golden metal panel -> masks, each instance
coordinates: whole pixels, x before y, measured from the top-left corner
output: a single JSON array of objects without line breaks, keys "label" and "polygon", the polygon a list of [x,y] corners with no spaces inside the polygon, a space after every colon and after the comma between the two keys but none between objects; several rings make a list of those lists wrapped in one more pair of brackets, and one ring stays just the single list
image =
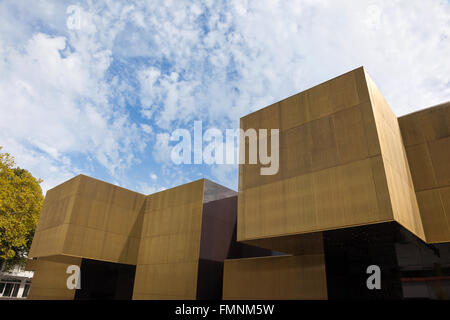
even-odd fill
[{"label": "golden metal panel", "polygon": [[32,282],[30,288],[28,299],[33,300],[72,300],[74,297],[75,289],[71,290],[67,288],[67,280],[69,276],[66,272],[68,266],[73,265],[81,266],[81,258],[76,258],[64,256],[51,256],[53,257],[39,258],[37,261]]},{"label": "golden metal panel", "polygon": [[233,299],[237,300],[246,299],[327,299],[327,293],[325,267],[324,254],[315,254],[311,255],[291,256],[277,256],[257,258],[229,260],[224,261],[223,299]]},{"label": "golden metal panel", "polygon": [[154,298],[169,299],[196,299],[198,261],[194,262],[188,262],[172,264],[161,264],[139,265],[137,266],[134,290],[133,293],[133,299],[150,299]]},{"label": "golden metal panel", "polygon": [[372,108],[372,105],[370,101],[360,104],[359,110],[360,110],[364,128],[364,134],[366,139],[369,156],[375,156],[381,154],[380,143],[374,116]]},{"label": "golden metal panel", "polygon": [[281,122],[280,124],[282,129],[285,130],[299,126],[304,123],[309,121],[311,119],[307,98],[305,94],[300,93],[279,102],[279,105],[281,117]]},{"label": "golden metal panel", "polygon": [[136,264],[136,245],[128,252],[129,244],[140,237],[144,202],[146,198],[144,195],[82,175],[80,175],[50,190],[45,200],[45,207],[42,211],[39,224],[40,226],[35,235],[29,257],[41,257],[51,255],[68,255],[112,262]]},{"label": "golden metal panel", "polygon": [[33,240],[32,245],[30,249],[29,256],[31,258],[42,256],[47,256],[61,254],[67,234],[68,225],[64,224],[62,225],[46,229],[35,233]]},{"label": "golden metal panel", "polygon": [[426,241],[433,243],[450,241],[450,230],[449,223],[450,210],[449,206],[450,200],[450,194],[449,190],[450,180],[450,103],[446,103],[417,112],[398,118],[407,153],[408,160],[420,210]]},{"label": "golden metal panel", "polygon": [[[266,236],[283,232],[286,227],[286,222],[284,205],[283,198],[279,195],[283,194],[283,181],[275,181],[277,182],[265,184],[259,187],[259,192],[260,196],[259,203],[259,214],[262,225],[262,229],[259,230],[261,234]],[[274,214],[274,212],[279,212],[279,214]]]},{"label": "golden metal panel", "polygon": [[262,109],[259,113],[258,111],[259,121],[258,128],[262,128],[267,129],[270,131],[270,129],[279,129],[280,127],[280,109],[278,103],[277,103]]},{"label": "golden metal panel", "polygon": [[377,201],[375,185],[373,179],[373,172],[371,166],[371,159],[365,159],[348,164],[328,169],[315,173],[314,186],[318,223],[319,227],[325,229],[333,229],[336,225],[341,226],[359,225],[373,222],[389,220],[389,217],[379,210]]},{"label": "golden metal panel", "polygon": [[334,113],[341,110],[357,105],[361,103],[358,92],[358,87],[356,81],[358,71],[354,72],[349,72],[335,78],[331,81],[329,81],[330,89],[330,99],[332,107],[332,112]]},{"label": "golden metal panel", "polygon": [[82,249],[84,240],[85,233],[87,228],[81,226],[75,225],[68,225],[68,228],[62,252],[63,252],[68,255],[82,256],[84,256],[76,253],[82,253]]},{"label": "golden metal panel", "polygon": [[332,103],[331,103],[329,95],[330,93],[330,84],[328,81],[313,87],[305,92],[307,99],[308,103],[309,113],[311,117],[309,121],[315,120],[326,116],[332,113],[333,111]]},{"label": "golden metal panel", "polygon": [[332,127],[332,117],[327,117],[310,122],[311,128],[312,145],[311,152],[311,167],[312,171],[316,171],[334,166],[339,163],[336,145]]},{"label": "golden metal panel", "polygon": [[[366,224],[368,222],[374,222],[390,220],[390,213],[380,210],[379,202],[381,198],[377,197],[377,191],[374,178],[373,161],[380,157],[376,157],[357,161],[342,166],[336,167],[338,181],[337,185],[341,199],[344,210],[343,219],[345,219],[344,224],[352,223],[358,225]],[[326,201],[326,199],[321,200]]]},{"label": "golden metal panel", "polygon": [[30,247],[29,257],[43,256],[61,254],[63,245],[67,230],[67,227],[75,200],[77,190],[79,183],[79,177],[75,177],[54,188],[48,190],[45,198],[31,248]]},{"label": "golden metal panel", "polygon": [[198,259],[200,254],[200,246],[203,203],[204,180],[197,181],[148,196],[143,215],[142,231],[138,253],[136,274],[133,295],[133,299],[152,299],[156,298],[173,299],[196,299]]},{"label": "golden metal panel", "polygon": [[[313,144],[311,131],[311,127],[308,123],[291,129],[281,133],[280,138],[280,171],[283,175],[283,178],[287,178],[302,174],[308,173],[312,171],[312,150]],[[249,170],[248,175],[253,176],[254,181],[253,186],[263,183],[262,177],[259,177],[259,170],[258,166],[250,165],[244,168],[244,175],[248,169]],[[242,191],[252,186],[248,184],[246,185],[242,185]],[[295,147],[289,147],[291,146],[297,146]]]},{"label": "golden metal panel", "polygon": [[[296,233],[298,226],[302,226],[306,229],[314,229],[317,225],[317,217],[316,215],[317,209],[314,192],[313,175],[311,174],[308,174],[299,176],[284,180],[284,213],[286,217],[285,219],[286,233],[291,234]],[[299,208],[302,208],[302,213],[299,215]],[[283,252],[295,253],[295,252],[279,250]]]},{"label": "golden metal panel", "polygon": [[425,241],[425,236],[421,218],[415,194],[409,166],[403,144],[401,133],[397,118],[394,114],[374,83],[366,73],[366,78],[372,103],[380,144],[381,150],[391,202],[394,219],[410,231],[420,238]]},{"label": "golden metal panel", "polygon": [[[441,199],[441,193],[439,189],[432,189],[417,192],[417,197],[421,213],[423,223],[426,234],[426,238],[427,242],[444,242],[448,241],[448,236],[450,233],[450,208],[444,209],[442,198],[445,198],[445,191],[443,192],[443,196]],[[449,193],[447,190],[447,197],[450,197]]]},{"label": "golden metal panel", "polygon": [[409,146],[436,140],[450,136],[450,102],[446,102],[446,103],[404,116],[400,117],[399,121],[405,146]]},{"label": "golden metal panel", "polygon": [[[81,250],[86,258],[90,258],[92,259],[97,256],[99,252],[103,252],[104,242],[105,242],[106,232],[96,229],[88,228],[84,228],[84,235]],[[82,228],[81,226],[77,228]]]},{"label": "golden metal panel", "polygon": [[119,234],[112,233],[107,231],[100,260],[115,262],[121,263],[136,264],[136,261],[127,261],[127,242],[129,237]]},{"label": "golden metal panel", "polygon": [[[244,212],[243,219],[239,219],[244,223],[242,225],[238,225],[238,241],[245,239],[252,239],[257,237],[262,234],[263,226],[263,222],[261,218],[260,201],[260,187],[256,187],[246,190],[240,194],[239,193],[239,197],[242,197]],[[241,226],[243,228],[243,232],[240,231]]]},{"label": "golden metal panel", "polygon": [[[160,235],[164,235],[183,232],[192,232],[201,230],[201,223],[200,225],[202,210],[202,203],[197,199],[199,201],[184,204],[182,205],[151,211],[147,211],[144,215],[143,233],[142,234],[143,237],[148,237]],[[176,219],[181,219],[179,223],[174,223]]]},{"label": "golden metal panel", "polygon": [[[346,227],[393,220],[389,194],[381,158],[378,156],[338,166],[248,189],[239,193],[239,200],[238,241],[275,237],[334,229],[338,227]],[[246,213],[241,216],[242,212]]]},{"label": "golden metal panel", "polygon": [[[280,171],[275,175],[260,176],[260,165],[249,165],[246,158],[246,164],[240,165],[239,178],[239,185],[241,190],[277,181],[298,175],[334,166],[339,163],[334,134],[332,116],[344,110],[368,103],[368,94],[363,92],[368,89],[356,82],[362,77],[363,70],[360,68],[281,101],[241,118],[241,128],[245,130],[249,128],[260,129],[280,128]],[[347,136],[347,141],[344,141],[345,137],[339,136],[342,148],[349,139],[360,137],[370,140],[368,144],[369,152],[373,155],[377,154],[377,142],[373,134]],[[366,126],[370,127],[370,121],[375,122],[366,111],[357,111],[355,117],[359,116]],[[337,125],[342,124],[341,129],[347,124],[337,121]],[[246,150],[248,150],[248,142],[246,138]],[[358,129],[363,129],[363,125],[359,125]],[[346,154],[342,153],[345,162]],[[358,146],[363,147],[361,142]],[[357,158],[362,159],[363,155]]]},{"label": "golden metal panel", "polygon": [[428,145],[430,151],[431,159],[433,166],[438,186],[450,186],[450,136],[441,139],[429,142]]},{"label": "golden metal panel", "polygon": [[[313,173],[313,186],[316,209],[316,215],[317,225],[314,229],[325,230],[341,225],[343,226],[348,225],[345,220],[345,210],[344,206],[343,193],[338,186],[339,181],[338,178],[337,168],[331,168]],[[309,230],[303,230],[304,232]]]},{"label": "golden metal panel", "polygon": [[[347,73],[333,79],[310,89],[290,97],[279,102],[279,106],[281,114],[281,129],[282,131],[299,126],[305,123],[325,117],[337,112],[364,102],[368,101],[368,95],[363,93],[368,90],[360,85],[360,81],[362,70],[358,70]],[[250,118],[257,118],[259,111],[245,117],[248,124],[251,124]],[[256,122],[252,125],[258,125]],[[260,128],[265,128],[261,125]]]},{"label": "golden metal panel", "polygon": [[374,182],[377,201],[379,211],[383,218],[383,219],[388,220],[393,218],[392,206],[386,177],[386,173],[382,158],[383,157],[379,156],[370,158],[371,166],[373,174],[373,178]]},{"label": "golden metal panel", "polygon": [[407,155],[410,167],[412,177],[416,192],[417,191],[425,190],[433,188],[437,186],[436,177],[434,172],[432,163],[427,144],[422,142],[421,144],[413,145],[406,148]]},{"label": "golden metal panel", "polygon": [[368,143],[365,133],[364,124],[361,107],[354,108],[351,108],[333,115],[332,119],[333,127],[333,131],[335,136],[337,147],[338,157],[341,164],[366,158],[369,156]]}]

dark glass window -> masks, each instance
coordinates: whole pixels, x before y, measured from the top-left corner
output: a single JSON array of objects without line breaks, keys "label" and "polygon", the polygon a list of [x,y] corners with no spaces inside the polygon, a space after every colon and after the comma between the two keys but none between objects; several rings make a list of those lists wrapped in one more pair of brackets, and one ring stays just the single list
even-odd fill
[{"label": "dark glass window", "polygon": [[26,284],[24,288],[24,290],[22,294],[22,297],[27,297],[28,295],[29,290],[30,286],[29,284]]},{"label": "dark glass window", "polygon": [[12,297],[17,297],[20,286],[20,284],[14,284],[13,292],[12,293]]},{"label": "dark glass window", "polygon": [[3,291],[3,296],[8,297],[10,296],[13,289],[14,285],[13,283],[6,283],[4,293]]}]

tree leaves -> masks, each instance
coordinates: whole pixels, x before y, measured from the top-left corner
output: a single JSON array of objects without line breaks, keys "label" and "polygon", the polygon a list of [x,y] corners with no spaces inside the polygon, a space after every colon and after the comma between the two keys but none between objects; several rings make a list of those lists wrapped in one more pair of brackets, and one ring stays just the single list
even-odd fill
[{"label": "tree leaves", "polygon": [[34,177],[26,170],[15,166],[14,158],[9,154],[0,152],[0,260],[6,261],[8,265],[14,264],[23,261],[30,247],[41,209],[43,200],[42,190],[40,186],[41,180]]}]

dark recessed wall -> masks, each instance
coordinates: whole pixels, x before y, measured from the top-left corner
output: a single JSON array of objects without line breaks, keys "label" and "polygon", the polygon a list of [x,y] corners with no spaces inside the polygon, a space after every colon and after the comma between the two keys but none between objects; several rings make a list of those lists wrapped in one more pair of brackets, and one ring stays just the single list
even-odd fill
[{"label": "dark recessed wall", "polygon": [[202,231],[200,247],[200,256],[198,269],[197,292],[197,299],[222,299],[223,274],[223,264],[225,259],[231,259],[262,256],[268,256],[272,254],[270,250],[259,248],[236,242],[237,201],[237,196],[232,196],[227,198],[208,202],[203,204]]},{"label": "dark recessed wall", "polygon": [[[323,233],[324,239],[324,248],[326,267],[328,297],[330,300],[341,299],[398,299],[402,298],[402,291],[395,248],[395,243],[397,234],[395,225],[390,224],[379,224],[353,228],[340,229],[331,231],[327,231]],[[381,270],[381,290],[370,290],[367,288],[366,281],[369,276],[366,272],[368,265],[378,265]]]},{"label": "dark recessed wall", "polygon": [[131,300],[132,298],[136,266],[124,264],[113,263],[88,259],[82,259],[81,268],[81,289],[77,289],[75,295],[75,300]]},{"label": "dark recessed wall", "polygon": [[[444,278],[450,276],[450,266],[449,243],[439,246],[427,244],[397,223],[392,222],[328,231],[324,232],[324,249],[326,264],[328,298],[332,300],[341,299],[359,299],[363,300],[380,299],[408,299],[412,298],[429,299],[439,299],[447,296],[450,291],[449,281]],[[367,279],[370,275],[366,273],[367,267],[371,265],[378,265],[381,270],[381,290],[368,290],[366,283]],[[445,280],[439,280],[442,276]]]}]

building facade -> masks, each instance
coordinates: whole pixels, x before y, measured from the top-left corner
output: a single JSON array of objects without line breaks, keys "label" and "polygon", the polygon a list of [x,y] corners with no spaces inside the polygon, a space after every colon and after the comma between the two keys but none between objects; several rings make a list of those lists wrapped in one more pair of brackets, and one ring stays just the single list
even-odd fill
[{"label": "building facade", "polygon": [[19,265],[14,266],[12,269],[8,270],[6,268],[6,263],[3,263],[0,270],[0,299],[23,299],[27,298],[31,282],[33,276],[33,272],[24,270],[26,269]]},{"label": "building facade", "polygon": [[[225,261],[224,298],[236,299],[305,298],[346,299],[450,298],[450,255],[449,251],[450,231],[450,181],[448,177],[450,170],[450,102],[397,119],[364,68],[359,68],[241,118],[241,128],[280,128],[280,170],[276,175],[266,176],[258,174],[263,164],[256,165],[244,164],[239,169],[238,241],[291,254],[286,259],[301,259],[302,263],[293,263],[300,269],[287,280],[298,285],[291,287],[272,283],[262,284],[252,280],[252,272],[285,278],[285,261],[262,258],[256,263],[244,259],[240,261]],[[372,290],[367,287],[367,269],[371,266],[378,266],[381,272],[381,288]],[[301,275],[314,280],[312,289]],[[254,292],[248,289],[258,287]],[[310,289],[305,290],[301,283]]]},{"label": "building facade", "polygon": [[[30,252],[34,273],[29,299],[390,299],[421,298],[450,299],[450,102],[397,119],[364,68],[359,68],[241,118],[241,129],[279,129],[279,171],[273,175],[260,175],[264,163],[239,164],[239,188],[236,192],[204,179],[150,195],[144,195],[80,175],[48,191]],[[81,268],[80,289],[69,289],[67,285],[67,268],[73,265]],[[369,268],[379,269],[381,285],[375,289],[368,286]],[[241,153],[248,149],[251,140],[244,140]]]}]

